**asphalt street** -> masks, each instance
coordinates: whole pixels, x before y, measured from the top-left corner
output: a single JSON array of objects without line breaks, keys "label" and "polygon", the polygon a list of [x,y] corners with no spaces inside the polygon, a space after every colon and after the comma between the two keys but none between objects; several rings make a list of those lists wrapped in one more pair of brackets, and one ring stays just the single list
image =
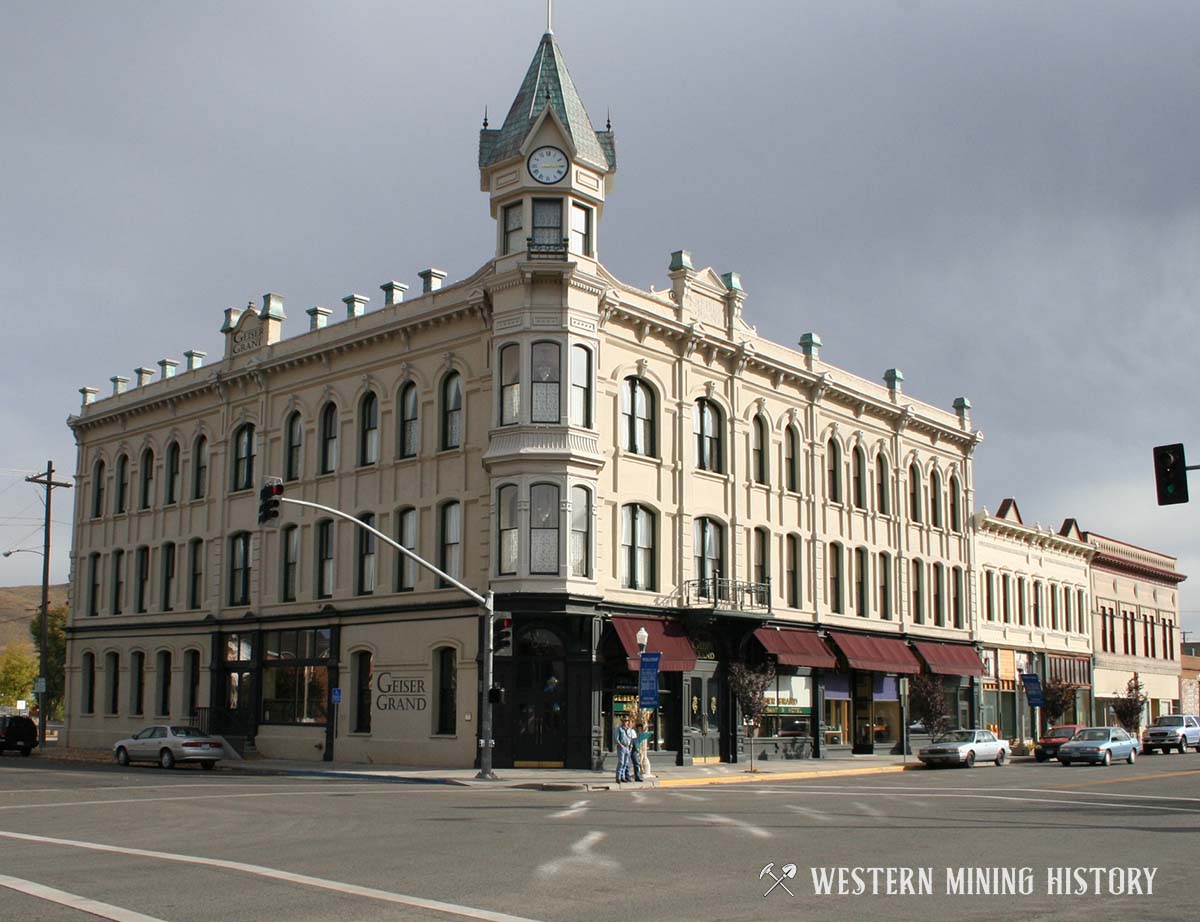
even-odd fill
[{"label": "asphalt street", "polygon": [[[1029,763],[855,777],[631,791],[556,792],[237,775],[69,764],[0,758],[0,918],[14,922],[110,918],[121,922],[243,920],[456,920],[756,920],[788,917],[821,920],[993,919],[1009,911],[1054,920],[1192,920],[1196,915],[1194,866],[1200,853],[1200,755],[1150,757],[1104,769]],[[1084,895],[1048,894],[1050,868],[1103,869],[1056,878]],[[864,869],[840,879],[844,895],[817,895],[820,880],[838,890],[840,867]],[[984,886],[1018,892],[979,894]],[[973,886],[974,895],[948,892]]]}]

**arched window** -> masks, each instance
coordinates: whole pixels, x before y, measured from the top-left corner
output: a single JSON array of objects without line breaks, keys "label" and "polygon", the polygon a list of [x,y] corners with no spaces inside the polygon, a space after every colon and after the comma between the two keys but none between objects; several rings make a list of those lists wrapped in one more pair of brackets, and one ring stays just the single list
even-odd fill
[{"label": "arched window", "polygon": [[200,608],[203,602],[204,543],[202,539],[196,538],[189,542],[188,608],[194,610]]},{"label": "arched window", "polygon": [[[397,541],[404,547],[416,552],[417,548],[417,511],[411,507],[397,511]],[[397,592],[412,591],[415,587],[415,583],[418,566],[414,561],[405,555],[397,552]]]},{"label": "arched window", "polygon": [[655,440],[655,413],[656,405],[654,393],[650,386],[640,378],[632,376],[626,378],[622,390],[622,432],[623,448],[631,453],[653,457],[657,455]]},{"label": "arched window", "polygon": [[570,408],[570,424],[582,428],[592,428],[592,354],[590,349],[581,345],[576,345],[571,348],[571,362],[570,375],[571,385]]},{"label": "arched window", "polygon": [[452,735],[456,733],[457,702],[457,678],[456,651],[448,646],[437,649],[435,656],[437,696],[437,706],[435,732],[440,735]]},{"label": "arched window", "polygon": [[441,390],[441,450],[455,449],[461,447],[462,433],[462,408],[463,398],[460,374],[452,372],[443,379]]},{"label": "arched window", "polygon": [[282,528],[280,542],[282,563],[281,572],[281,585],[280,596],[281,600],[286,602],[295,601],[297,597],[299,574],[300,540],[300,533],[297,525],[289,525]]},{"label": "arched window", "polygon": [[154,454],[152,449],[146,448],[141,455],[140,473],[139,509],[143,510],[148,509],[152,506],[154,498]]},{"label": "arched window", "polygon": [[250,601],[250,532],[240,532],[230,537],[229,605],[248,605]]},{"label": "arched window", "polygon": [[912,522],[918,523],[922,522],[922,480],[919,468],[915,462],[909,467],[909,517]]},{"label": "arched window", "polygon": [[185,651],[184,666],[184,690],[183,715],[188,718],[196,717],[196,711],[199,700],[200,668],[200,656],[199,651],[193,649]]},{"label": "arched window", "polygon": [[94,464],[92,482],[92,501],[91,518],[101,518],[105,511],[105,485],[106,467],[103,460],[99,460]]},{"label": "arched window", "polygon": [[950,479],[949,488],[950,526],[955,533],[961,533],[963,529],[962,510],[962,496],[960,483],[956,475],[952,475]]},{"label": "arched window", "polygon": [[840,543],[833,542],[828,545],[828,559],[827,563],[829,603],[830,611],[835,614],[844,614],[844,549]]},{"label": "arched window", "polygon": [[530,574],[558,574],[560,569],[559,552],[559,486],[552,484],[534,484],[530,491]]},{"label": "arched window", "polygon": [[622,586],[629,589],[654,591],[657,587],[654,549],[655,545],[656,515],[652,509],[636,504],[622,506]]},{"label": "arched window", "polygon": [[[363,528],[356,528],[358,548],[356,574],[357,592],[361,595],[373,594],[376,588],[377,566],[377,536]],[[358,515],[359,520],[371,527],[375,527],[375,515],[369,512]]]},{"label": "arched window", "polygon": [[156,680],[157,684],[156,705],[156,716],[166,717],[170,715],[172,658],[171,651],[162,650],[157,653],[156,660]]},{"label": "arched window", "polygon": [[204,498],[207,494],[208,464],[208,448],[206,436],[199,436],[194,443],[193,456],[192,499],[196,500]]},{"label": "arched window", "polygon": [[923,562],[919,560],[913,560],[911,566],[912,622],[922,625],[925,621],[925,593],[924,589],[925,571]]},{"label": "arched window", "polygon": [[300,479],[302,467],[302,449],[303,441],[302,418],[299,411],[293,411],[288,417],[285,429],[285,452],[284,477],[286,481],[294,481]]},{"label": "arched window", "polygon": [[118,458],[116,464],[116,491],[114,512],[119,514],[127,512],[129,482],[128,459],[127,455],[121,454]]},{"label": "arched window", "polygon": [[935,468],[930,474],[930,524],[934,527],[943,527],[941,475]]},{"label": "arched window", "polygon": [[570,555],[571,577],[591,577],[591,493],[586,487],[576,486],[571,489],[571,539]]},{"label": "arched window", "polygon": [[787,490],[791,492],[800,492],[800,444],[798,432],[794,426],[788,426],[785,432],[785,454],[784,458],[785,474],[785,485]]},{"label": "arched window", "polygon": [[520,422],[521,389],[520,348],[517,343],[509,343],[501,348],[499,352],[500,392],[500,426],[513,425]]},{"label": "arched window", "polygon": [[696,441],[696,465],[699,470],[724,473],[723,452],[723,415],[719,407],[712,401],[701,397],[695,402],[693,416]]},{"label": "arched window", "polygon": [[500,487],[497,495],[498,545],[498,574],[503,575],[514,575],[518,572],[519,549],[518,488],[512,483]]},{"label": "arched window", "polygon": [[409,382],[402,387],[398,401],[400,412],[398,431],[398,455],[402,458],[415,457],[418,447],[419,424],[418,409],[418,391],[415,383]]},{"label": "arched window", "polygon": [[233,476],[233,490],[252,489],[254,477],[255,443],[255,429],[252,424],[246,423],[239,427],[234,435]]},{"label": "arched window", "polygon": [[371,733],[373,657],[371,651],[357,651],[352,656],[352,682],[355,690],[354,703],[354,712],[352,716],[352,732],[366,734]]},{"label": "arched window", "polygon": [[868,550],[864,547],[857,547],[854,552],[854,578],[855,611],[858,617],[868,617]]},{"label": "arched window", "polygon": [[171,542],[165,542],[160,551],[162,578],[161,582],[162,590],[161,611],[172,611],[174,607],[176,567],[176,545]]},{"label": "arched window", "polygon": [[1034,580],[1032,584],[1032,610],[1033,626],[1038,628],[1042,627],[1042,585],[1040,581]]},{"label": "arched window", "polygon": [[755,483],[768,484],[768,460],[767,453],[769,444],[766,424],[762,417],[756,416],[752,422],[752,442],[751,465],[752,476]]},{"label": "arched window", "polygon": [[[439,566],[442,571],[457,579],[461,579],[462,567],[462,507],[458,501],[451,501],[442,505],[440,512]],[[442,581],[441,588],[450,588],[450,584]]]},{"label": "arched window", "polygon": [[788,535],[786,539],[786,560],[785,558],[787,600],[789,607],[797,608],[801,606],[801,539],[799,535]]},{"label": "arched window", "polygon": [[827,499],[832,502],[842,503],[842,457],[840,445],[834,438],[830,438],[827,444],[826,458],[828,493]]},{"label": "arched window", "polygon": [[125,551],[118,549],[113,551],[112,560],[113,573],[112,588],[112,603],[109,609],[114,616],[122,613],[124,587]]},{"label": "arched window", "polygon": [[174,504],[178,502],[179,498],[180,458],[180,449],[177,442],[173,441],[168,445],[166,453],[164,504]]},{"label": "arched window", "polygon": [[964,590],[964,572],[962,568],[956,566],[952,572],[953,576],[952,587],[952,613],[955,628],[961,629],[965,627]]},{"label": "arched window", "polygon": [[537,423],[558,423],[561,417],[560,404],[561,372],[560,345],[553,342],[538,342],[533,344],[531,358],[532,390],[532,422]]},{"label": "arched window", "polygon": [[148,609],[150,574],[150,560],[149,547],[141,546],[135,550],[135,581],[134,585],[135,609],[136,613],[145,613]]},{"label": "arched window", "polygon": [[892,557],[886,553],[880,553],[877,558],[878,606],[880,616],[882,620],[891,620],[893,607],[892,576]]},{"label": "arched window", "polygon": [[857,445],[853,451],[852,476],[852,501],[854,506],[859,509],[866,509],[867,505],[866,496],[868,488],[865,451]]},{"label": "arched window", "polygon": [[360,422],[359,441],[359,466],[376,464],[379,458],[379,412],[378,399],[373,392],[368,391],[363,397],[360,406],[359,418]]},{"label": "arched window", "polygon": [[105,714],[116,716],[119,712],[120,666],[120,658],[118,653],[113,650],[105,654]]},{"label": "arched window", "polygon": [[318,599],[330,598],[333,593],[335,573],[334,567],[335,537],[334,521],[326,519],[318,522],[316,526],[316,548],[317,556],[316,579],[316,595]]},{"label": "arched window", "polygon": [[933,609],[934,623],[940,627],[946,625],[945,586],[945,568],[940,562],[933,565],[932,580]]},{"label": "arched window", "polygon": [[331,473],[336,470],[338,463],[339,424],[337,406],[331,402],[326,404],[322,411],[320,419],[320,454],[319,473],[324,474]]},{"label": "arched window", "polygon": [[712,598],[717,597],[719,587],[717,582],[726,573],[724,555],[724,527],[720,522],[708,517],[698,517],[694,523],[694,577],[706,584],[702,589],[702,596]]},{"label": "arched window", "polygon": [[95,655],[90,652],[85,652],[82,657],[81,668],[81,711],[85,714],[93,714],[95,710]]},{"label": "arched window", "polygon": [[889,486],[890,468],[887,456],[882,452],[878,452],[875,462],[877,512],[886,515],[890,515],[890,495]]},{"label": "arched window", "polygon": [[88,616],[97,616],[99,612],[101,586],[100,582],[101,568],[101,555],[97,552],[93,552],[88,559],[88,581],[87,610]]},{"label": "arched window", "polygon": [[133,651],[130,656],[130,713],[135,716],[142,716],[144,712],[145,666],[145,653],[141,651]]},{"label": "arched window", "polygon": [[770,534],[766,528],[759,527],[753,530],[753,568],[754,582],[765,586],[769,580],[771,571],[769,556]]}]

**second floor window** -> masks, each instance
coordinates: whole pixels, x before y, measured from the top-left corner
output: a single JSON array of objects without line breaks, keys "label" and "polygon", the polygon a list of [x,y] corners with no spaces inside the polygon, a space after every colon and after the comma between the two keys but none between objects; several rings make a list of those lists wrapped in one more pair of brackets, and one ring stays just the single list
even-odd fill
[{"label": "second floor window", "polygon": [[202,539],[193,539],[189,544],[188,606],[189,609],[195,610],[200,608],[203,602],[204,547]]},{"label": "second floor window", "polygon": [[125,554],[123,550],[115,550],[112,557],[113,565],[112,599],[111,610],[112,614],[117,615],[122,614],[124,583]]},{"label": "second floor window", "polygon": [[625,378],[622,390],[622,447],[632,453],[652,457],[656,455],[654,418],[655,406],[654,393],[646,382],[636,377]]},{"label": "second floor window", "polygon": [[233,490],[249,489],[253,488],[255,448],[255,433],[254,426],[250,424],[244,424],[235,431],[234,439]]},{"label": "second floor window", "polygon": [[500,388],[500,426],[517,424],[520,420],[521,387],[520,382],[521,373],[520,366],[520,348],[518,344],[511,343],[502,347],[499,352]]},{"label": "second floor window", "polygon": [[328,403],[321,413],[320,440],[320,459],[319,472],[324,475],[336,470],[338,462],[339,421],[336,404]]},{"label": "second floor window", "polygon": [[168,542],[161,548],[162,582],[162,598],[161,611],[170,611],[174,608],[176,564],[176,544]]},{"label": "second floor window", "polygon": [[591,493],[585,487],[572,487],[571,496],[571,540],[570,555],[571,577],[589,577],[591,573],[590,563],[591,557]]},{"label": "second floor window", "polygon": [[379,456],[379,411],[378,400],[374,392],[368,392],[362,399],[360,406],[359,459],[360,466],[371,465],[377,463]]},{"label": "second floor window", "polygon": [[101,564],[101,557],[99,553],[93,553],[89,555],[88,568],[88,585],[87,608],[88,616],[97,616],[99,612],[101,586],[100,582]]},{"label": "second floor window", "polygon": [[694,521],[694,562],[695,578],[701,580],[712,580],[721,578],[725,572],[724,561],[724,529],[720,523],[710,518],[700,517]]},{"label": "second floor window", "polygon": [[243,532],[232,536],[230,540],[230,562],[229,605],[248,605],[250,601],[250,534]]},{"label": "second floor window", "polygon": [[534,484],[530,492],[530,572],[534,574],[558,574],[560,568],[559,545],[559,487],[553,484]]},{"label": "second floor window", "polygon": [[854,551],[855,571],[854,576],[855,612],[860,617],[868,617],[868,553],[866,548],[860,547]]},{"label": "second floor window", "polygon": [[785,552],[786,585],[787,601],[789,607],[799,608],[801,604],[801,586],[800,582],[801,568],[801,538],[796,535],[788,535],[786,539]]},{"label": "second floor window", "polygon": [[441,394],[442,419],[441,424],[441,448],[444,450],[460,448],[462,440],[462,408],[463,398],[460,374],[452,372],[443,380]]},{"label": "second floor window", "polygon": [[842,546],[835,542],[828,545],[828,561],[827,559],[829,604],[831,613],[840,614],[844,613],[844,597],[843,574],[844,563]]},{"label": "second floor window", "polygon": [[297,526],[291,525],[282,529],[280,538],[282,560],[281,589],[281,601],[295,601],[297,596],[299,556],[300,550],[299,530]]},{"label": "second floor window", "polygon": [[537,423],[558,423],[560,419],[560,388],[561,384],[560,349],[558,343],[546,342],[539,342],[533,344],[531,365],[532,379],[532,422]]},{"label": "second floor window", "polygon": [[317,577],[316,594],[319,599],[324,599],[332,597],[334,582],[334,523],[329,520],[324,520],[317,523],[316,537],[317,551]]},{"label": "second floor window", "polygon": [[656,590],[656,581],[654,547],[655,543],[655,513],[642,505],[632,504],[622,507],[622,584],[624,588],[639,590]]},{"label": "second floor window", "polygon": [[[440,512],[440,543],[439,566],[442,571],[457,579],[461,579],[462,569],[462,508],[459,502],[453,501],[442,505]],[[450,588],[448,583],[441,581],[441,588]]]},{"label": "second floor window", "polygon": [[[357,528],[358,546],[357,589],[359,594],[371,594],[375,591],[377,568],[377,536],[363,528]],[[368,526],[375,527],[375,516],[369,512],[358,517]]]},{"label": "second floor window", "polygon": [[919,560],[913,560],[911,566],[911,587],[912,609],[911,617],[914,623],[921,624],[925,623],[925,573],[924,564]]},{"label": "second floor window", "polygon": [[698,469],[718,473],[724,473],[722,439],[723,417],[719,408],[713,401],[701,397],[694,405],[693,419],[696,442],[696,465]]},{"label": "second floor window", "polygon": [[296,481],[301,475],[302,451],[302,419],[299,412],[295,411],[289,415],[286,426],[285,437],[285,449],[284,480],[289,481]]},{"label": "second floor window", "polygon": [[498,493],[498,573],[502,575],[512,575],[517,573],[519,548],[518,495],[518,487],[510,484],[501,487]]},{"label": "second floor window", "polygon": [[878,600],[879,614],[882,620],[892,620],[892,557],[885,553],[880,553],[877,560],[878,591],[879,595]]},{"label": "second floor window", "polygon": [[[411,508],[401,509],[397,514],[397,541],[404,547],[415,552],[417,547],[417,514],[415,509]],[[412,591],[415,587],[416,574],[418,566],[412,559],[397,551],[397,591]]]},{"label": "second floor window", "polygon": [[592,374],[591,351],[584,346],[576,345],[571,348],[571,377],[570,424],[582,428],[592,428],[591,378]]}]

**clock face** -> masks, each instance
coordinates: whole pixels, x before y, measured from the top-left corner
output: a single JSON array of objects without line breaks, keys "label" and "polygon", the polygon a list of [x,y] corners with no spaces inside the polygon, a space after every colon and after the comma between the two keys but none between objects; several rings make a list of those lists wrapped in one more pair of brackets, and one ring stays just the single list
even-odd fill
[{"label": "clock face", "polygon": [[528,169],[531,176],[540,183],[551,184],[560,181],[567,173],[569,164],[566,155],[559,149],[549,146],[545,146],[533,151],[528,160]]}]

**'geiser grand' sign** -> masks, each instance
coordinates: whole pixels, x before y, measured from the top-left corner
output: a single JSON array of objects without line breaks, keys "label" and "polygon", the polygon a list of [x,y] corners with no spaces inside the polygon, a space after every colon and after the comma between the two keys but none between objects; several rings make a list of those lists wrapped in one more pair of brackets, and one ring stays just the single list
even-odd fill
[{"label": "'geiser grand' sign", "polygon": [[376,708],[380,710],[401,711],[425,711],[428,706],[428,695],[425,678],[416,676],[401,676],[388,672],[381,672],[376,681],[377,694],[376,699]]}]

